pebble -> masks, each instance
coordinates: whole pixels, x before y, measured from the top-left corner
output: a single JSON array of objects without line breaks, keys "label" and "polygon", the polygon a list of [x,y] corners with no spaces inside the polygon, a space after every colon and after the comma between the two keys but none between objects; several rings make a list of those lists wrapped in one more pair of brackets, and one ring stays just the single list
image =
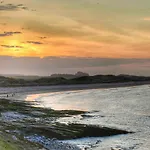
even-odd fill
[{"label": "pebble", "polygon": [[44,145],[42,146],[49,150],[81,150],[80,148],[75,145],[67,144],[69,143],[64,143],[56,139],[51,139],[47,138],[44,136],[32,135],[34,136],[28,136],[24,138],[31,142],[39,143],[39,144]]}]

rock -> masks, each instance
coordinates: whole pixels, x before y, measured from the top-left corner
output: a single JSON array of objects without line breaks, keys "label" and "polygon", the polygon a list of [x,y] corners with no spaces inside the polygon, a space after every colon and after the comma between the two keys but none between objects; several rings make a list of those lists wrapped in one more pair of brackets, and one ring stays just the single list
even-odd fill
[{"label": "rock", "polygon": [[38,111],[32,111],[31,114],[36,116],[45,115],[45,113]]},{"label": "rock", "polygon": [[24,138],[31,142],[39,143],[40,144],[44,147],[49,150],[81,150],[80,148],[74,145],[68,144],[69,143],[64,143],[56,139],[50,139],[43,136],[35,135],[31,136],[28,136]]},{"label": "rock", "polygon": [[2,119],[5,121],[11,122],[16,121],[22,120],[26,118],[28,118],[28,116],[26,115],[21,114],[17,112],[3,112],[2,114],[1,112]]},{"label": "rock", "polygon": [[18,140],[16,136],[14,134],[12,137],[16,142]]}]

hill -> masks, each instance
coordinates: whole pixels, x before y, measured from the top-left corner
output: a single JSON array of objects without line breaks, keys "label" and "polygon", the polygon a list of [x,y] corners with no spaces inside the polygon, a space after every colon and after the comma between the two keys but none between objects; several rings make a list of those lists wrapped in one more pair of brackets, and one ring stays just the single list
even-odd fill
[{"label": "hill", "polygon": [[63,85],[80,84],[89,84],[106,83],[119,83],[136,82],[150,82],[150,77],[139,76],[123,75],[117,75],[119,76],[111,75],[97,75],[93,76],[84,76],[68,79],[61,77],[42,77],[38,79],[30,80],[12,78],[1,76],[0,77],[0,86],[34,86],[57,85]]},{"label": "hill", "polygon": [[77,73],[73,74],[51,74],[53,75],[49,76],[53,78],[60,77],[67,79],[71,79],[79,77],[89,76],[89,74],[87,73],[83,73],[85,72],[78,71]]}]

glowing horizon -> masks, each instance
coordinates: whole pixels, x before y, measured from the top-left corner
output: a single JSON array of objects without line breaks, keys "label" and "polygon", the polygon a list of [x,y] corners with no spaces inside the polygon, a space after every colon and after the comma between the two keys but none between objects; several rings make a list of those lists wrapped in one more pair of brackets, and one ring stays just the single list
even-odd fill
[{"label": "glowing horizon", "polygon": [[126,1],[114,0],[112,3],[108,0],[102,1],[104,0],[78,0],[74,1],[66,0],[63,1],[59,0],[53,0],[49,1],[45,0],[27,0],[24,2],[20,2],[20,0],[11,0],[11,5],[9,0],[5,0],[0,6],[0,56],[5,56],[25,57],[23,56],[34,57],[32,56],[41,57],[53,56],[62,57],[90,57],[113,58],[150,58],[150,12],[149,14],[150,6],[150,1],[146,0],[140,1],[141,0]]}]

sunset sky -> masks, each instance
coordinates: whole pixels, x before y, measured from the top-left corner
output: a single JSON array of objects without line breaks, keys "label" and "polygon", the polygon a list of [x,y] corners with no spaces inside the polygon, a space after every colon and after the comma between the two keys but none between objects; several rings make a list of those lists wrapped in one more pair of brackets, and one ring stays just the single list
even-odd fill
[{"label": "sunset sky", "polygon": [[66,72],[73,73],[80,70],[86,71],[92,74],[99,74],[97,73],[106,74],[117,74],[122,73],[144,75],[150,75],[149,66],[150,68],[150,0],[23,0],[0,0],[0,74],[34,74],[45,75],[58,72]]}]

